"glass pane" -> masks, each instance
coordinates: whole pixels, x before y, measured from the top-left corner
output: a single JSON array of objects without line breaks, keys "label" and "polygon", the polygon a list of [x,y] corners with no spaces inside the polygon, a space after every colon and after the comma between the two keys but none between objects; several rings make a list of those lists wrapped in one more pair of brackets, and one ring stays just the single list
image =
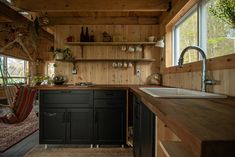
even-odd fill
[{"label": "glass pane", "polygon": [[3,69],[3,56],[0,56],[0,71],[1,69],[0,73],[0,77],[2,77]]},{"label": "glass pane", "polygon": [[[197,11],[195,11],[195,12],[179,25],[177,28],[178,35],[176,43],[177,43],[177,50],[178,54],[181,54],[182,50],[188,46],[193,45],[199,45],[197,44],[198,38],[198,28],[197,30],[198,23],[197,16]],[[185,54],[184,59],[184,63],[186,63],[193,62],[198,60],[198,53],[194,50],[190,50]]]},{"label": "glass pane", "polygon": [[25,78],[11,78],[7,79],[7,84],[24,84],[25,82]]},{"label": "glass pane", "polygon": [[230,54],[235,53],[235,29],[231,29],[228,24],[227,24],[220,19],[216,17],[209,11],[209,7],[211,6],[211,3],[215,3],[219,1],[217,0],[213,0],[215,1],[209,1],[206,6],[207,10],[207,54],[208,58],[216,57]]},{"label": "glass pane", "polygon": [[52,77],[53,73],[54,75],[55,70],[54,63],[48,63],[47,66],[47,76]]},{"label": "glass pane", "polygon": [[8,72],[11,77],[25,77],[24,61],[24,60],[17,59],[13,58],[7,58],[7,66]]}]

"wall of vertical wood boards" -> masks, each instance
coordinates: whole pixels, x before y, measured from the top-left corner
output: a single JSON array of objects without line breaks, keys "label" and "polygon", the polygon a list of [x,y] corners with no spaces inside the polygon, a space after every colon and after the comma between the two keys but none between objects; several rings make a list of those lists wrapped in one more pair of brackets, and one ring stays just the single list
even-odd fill
[{"label": "wall of vertical wood boards", "polygon": [[[230,96],[235,96],[235,86],[234,82],[235,78],[235,65],[231,62],[234,62],[234,55],[230,55],[223,57],[219,57],[215,59],[212,59],[210,67],[207,75],[209,79],[213,79],[218,81],[216,85],[208,86],[208,91],[211,92],[229,95]],[[166,56],[164,61],[161,65],[161,72],[163,75],[163,85],[165,86],[178,87],[182,88],[200,90],[201,88],[201,68],[194,67],[199,65],[197,64],[190,64],[191,68],[189,68],[183,72],[177,72],[177,68],[166,68],[166,66],[169,62],[170,58],[170,55]],[[169,43],[169,39],[171,29],[168,30],[166,26],[168,27],[178,19],[183,16],[186,11],[199,0],[183,0],[178,3],[175,3],[171,11],[163,14],[160,18],[160,30],[161,36],[165,36],[166,41],[165,42],[165,54],[171,54],[171,44]],[[196,68],[198,70],[192,70]],[[199,66],[201,67],[201,62]],[[226,64],[229,62],[229,65]]]},{"label": "wall of vertical wood boards", "polygon": [[[58,66],[56,69],[56,73],[65,75],[67,78],[69,83],[74,83],[78,82],[87,81],[92,82],[98,84],[146,84],[148,76],[154,73],[159,72],[160,66],[160,49],[153,46],[146,46],[145,51],[145,58],[153,58],[157,61],[153,63],[141,63],[137,64],[137,68],[141,69],[141,77],[134,75],[134,68],[112,68],[112,62],[89,62],[77,63],[76,66],[77,70],[78,70],[76,75],[72,75],[71,73],[73,65],[70,63],[60,62],[56,62]],[[84,29],[88,27],[90,32],[93,29],[95,37],[95,41],[102,41],[102,34],[105,30],[107,32],[112,36],[118,36],[125,37],[127,41],[146,41],[146,38],[153,35],[159,38],[159,25],[87,25],[83,25]],[[111,59],[109,58],[122,59],[141,58],[141,52],[129,52],[121,51],[121,46],[84,46],[84,58],[100,58]],[[79,46],[71,46],[65,44],[66,38],[70,35],[74,36],[74,41],[79,41],[81,29],[82,25],[56,25],[55,28],[55,48],[70,48],[74,57],[77,58],[81,58],[81,50]]]}]

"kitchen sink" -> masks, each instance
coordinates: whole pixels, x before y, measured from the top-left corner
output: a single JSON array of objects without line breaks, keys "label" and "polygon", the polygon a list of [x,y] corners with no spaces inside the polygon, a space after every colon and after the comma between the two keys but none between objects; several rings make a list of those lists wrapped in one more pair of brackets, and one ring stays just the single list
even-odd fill
[{"label": "kitchen sink", "polygon": [[228,96],[224,95],[211,93],[198,91],[191,90],[179,88],[156,88],[158,87],[150,88],[149,87],[147,88],[141,87],[140,90],[154,97],[167,98],[225,98]]}]

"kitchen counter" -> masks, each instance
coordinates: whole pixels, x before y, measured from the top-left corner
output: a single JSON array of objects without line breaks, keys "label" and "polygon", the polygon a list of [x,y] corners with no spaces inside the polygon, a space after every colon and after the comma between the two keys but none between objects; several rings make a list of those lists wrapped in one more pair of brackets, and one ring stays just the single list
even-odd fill
[{"label": "kitchen counter", "polygon": [[35,88],[42,90],[75,90],[79,89],[84,90],[99,90],[128,89],[132,92],[160,119],[186,144],[189,145],[197,156],[204,156],[208,157],[215,152],[217,152],[213,154],[222,154],[227,157],[235,154],[235,98],[230,97],[225,99],[173,99],[155,98],[143,92],[138,89],[139,85],[96,85],[91,87],[69,86],[39,86]]},{"label": "kitchen counter", "polygon": [[133,86],[134,87],[139,87],[136,85],[111,85],[103,84],[105,85],[101,85],[85,86],[68,85],[44,85],[36,86],[34,87],[40,90],[111,90],[120,89],[124,89],[128,90],[129,88],[129,87]]},{"label": "kitchen counter", "polygon": [[164,122],[182,141],[191,147],[197,156],[209,157],[213,152],[218,155],[221,153],[225,157],[231,156],[235,156],[235,98],[230,97],[225,99],[173,99],[155,98],[146,94],[138,89],[138,87],[131,87],[130,89],[136,96],[140,98],[142,102]]}]

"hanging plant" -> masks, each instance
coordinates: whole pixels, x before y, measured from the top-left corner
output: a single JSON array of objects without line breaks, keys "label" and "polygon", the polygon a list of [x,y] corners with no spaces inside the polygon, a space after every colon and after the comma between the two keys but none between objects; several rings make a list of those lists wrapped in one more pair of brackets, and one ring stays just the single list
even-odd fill
[{"label": "hanging plant", "polygon": [[211,5],[209,9],[210,12],[214,15],[222,20],[228,24],[234,29],[235,29],[235,0],[216,0],[218,1],[213,0],[212,2],[211,0]]}]

